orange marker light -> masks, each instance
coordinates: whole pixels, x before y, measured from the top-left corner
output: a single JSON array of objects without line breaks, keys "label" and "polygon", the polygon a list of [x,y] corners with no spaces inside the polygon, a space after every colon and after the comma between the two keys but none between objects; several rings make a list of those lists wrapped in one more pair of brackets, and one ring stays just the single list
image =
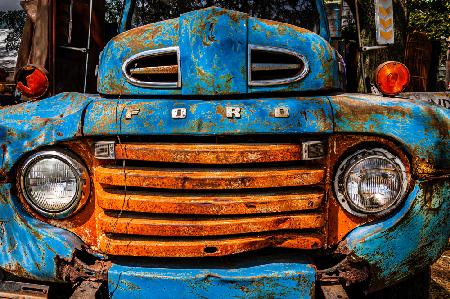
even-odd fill
[{"label": "orange marker light", "polygon": [[382,94],[390,96],[394,96],[400,93],[406,88],[409,83],[410,79],[410,74],[408,68],[403,64],[399,62],[393,61],[389,61],[379,65],[375,72],[375,80],[377,87]]},{"label": "orange marker light", "polygon": [[47,72],[43,69],[39,67],[31,65],[27,65],[18,71],[16,75],[17,86],[17,90],[25,96],[29,98],[35,99],[39,98],[44,95],[47,91],[49,86],[49,81],[47,77]]}]

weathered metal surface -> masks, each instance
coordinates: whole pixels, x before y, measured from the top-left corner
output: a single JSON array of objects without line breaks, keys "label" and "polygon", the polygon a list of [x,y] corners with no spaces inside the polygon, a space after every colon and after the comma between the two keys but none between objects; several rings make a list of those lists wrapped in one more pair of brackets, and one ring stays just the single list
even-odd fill
[{"label": "weathered metal surface", "polygon": [[293,26],[272,21],[249,18],[248,25],[249,29],[248,38],[248,44],[278,47],[293,51],[305,56],[308,62],[310,70],[306,77],[299,81],[288,84],[283,84],[276,86],[252,86],[248,88],[248,93],[255,93],[277,91],[303,91],[335,89],[339,89],[339,76],[337,58],[334,49],[321,37],[307,30]]},{"label": "weathered metal surface", "polygon": [[[326,97],[293,97],[291,98],[268,98],[262,99],[228,100],[224,99],[207,101],[178,99],[174,100],[163,99],[159,100],[143,99],[126,100],[106,99],[93,102],[87,109],[83,131],[86,136],[98,135],[107,136],[114,136],[118,134],[129,135],[168,135],[177,134],[181,135],[260,134],[320,134],[333,133],[332,110]],[[172,119],[171,110],[177,108],[185,108],[188,113],[185,119]],[[239,107],[241,118],[227,118],[226,107]],[[280,107],[287,108],[290,114],[288,118],[274,118],[275,109]],[[130,119],[126,118],[128,110],[137,112]]]},{"label": "weathered metal surface", "polygon": [[[366,146],[376,144],[390,151],[400,158],[405,168],[408,179],[411,177],[410,160],[400,148],[397,144],[387,139],[372,135],[373,136],[345,134],[335,134],[329,137],[328,156],[329,154],[327,169],[335,169],[346,155]],[[328,172],[326,183],[328,203],[328,246],[332,246],[341,240],[351,231],[357,227],[370,222],[378,220],[379,217],[370,216],[361,218],[353,215],[346,211],[338,201],[332,188],[334,179],[334,173]]]},{"label": "weathered metal surface", "polygon": [[205,95],[242,93],[247,92],[247,23],[248,15],[219,8],[211,8],[183,14],[180,18],[180,40],[182,83],[182,94]]},{"label": "weathered metal surface", "polygon": [[17,282],[13,281],[2,281],[0,284],[0,298],[9,299],[44,299],[48,298],[48,294],[49,288],[48,286],[34,284]]},{"label": "weathered metal surface", "polygon": [[143,75],[158,74],[177,74],[178,72],[178,65],[170,65],[168,66],[146,67],[142,68],[136,68],[130,69],[130,73],[134,75],[137,74]]},{"label": "weathered metal surface", "polygon": [[3,171],[8,172],[23,155],[39,147],[70,139],[82,135],[82,115],[85,108],[94,98],[87,95],[65,93],[36,102],[29,102],[11,106],[3,107],[0,111],[0,140],[3,151],[3,158],[0,164]]},{"label": "weathered metal surface", "polygon": [[[76,94],[63,94],[39,102],[23,104],[4,108],[1,116],[4,148],[3,172],[5,176],[25,153],[43,146],[74,139],[84,134],[112,136],[132,133],[136,135],[167,134],[216,134],[285,133],[333,133],[331,108],[323,97],[297,98],[287,100],[273,99],[245,100],[243,118],[230,120],[222,114],[217,114],[218,118],[210,117],[216,114],[216,107],[226,104],[238,105],[238,100],[208,101],[210,102],[171,100],[116,100]],[[447,142],[448,118],[446,110],[434,105],[402,99],[390,99],[360,95],[356,96],[329,97],[335,111],[335,131],[377,134],[381,135],[385,132],[394,142],[394,146],[405,149],[414,163],[416,157],[440,156],[442,160],[432,159],[426,164],[421,159],[419,165],[433,165],[431,174],[435,175],[443,172],[445,163],[438,163],[448,157],[448,147],[441,146],[435,151],[437,145]],[[249,250],[276,246],[295,248],[322,248],[326,242],[323,235],[314,236],[293,235],[263,236],[255,241],[252,236],[246,245],[236,241],[229,244],[210,243],[212,248],[206,250],[218,249],[213,253],[204,252],[206,243],[201,239],[194,244],[185,244],[183,257],[190,253],[194,256],[225,255]],[[23,244],[33,244],[34,248],[27,248],[32,262],[26,261],[19,263],[21,268],[25,262],[26,273],[22,275],[20,271],[9,266],[20,255],[15,252],[12,256],[0,255],[4,262],[0,266],[22,276],[45,280],[57,279],[54,260],[55,254],[34,245],[43,243],[34,239]],[[114,254],[121,251],[131,255],[151,255],[177,251],[177,242],[168,247],[158,247],[159,241],[101,236],[98,246],[106,252]],[[147,206],[147,200],[154,201],[151,192],[142,195],[128,190],[126,197],[123,192],[117,195],[117,205],[110,207],[118,212],[123,207],[135,212],[153,213],[158,210],[162,212],[161,206],[151,205],[141,210],[142,205]],[[95,249],[97,239],[88,226],[96,227],[95,220],[101,207],[87,211],[82,221],[69,220],[65,223],[54,224],[75,231]],[[210,126],[192,127],[185,124],[178,125],[185,120],[173,120],[170,116],[171,108],[182,103],[192,115],[203,114],[208,119],[222,125],[220,129]],[[281,200],[262,196],[268,203],[256,208],[260,212],[286,212],[293,207],[298,211],[303,209],[307,197],[300,197],[299,203],[287,203],[288,199],[283,199],[285,206],[281,205],[279,210],[272,210],[271,202]],[[32,217],[28,217],[39,224],[31,227],[39,227],[39,232],[45,235],[54,230],[58,232],[57,240],[64,238],[65,244],[75,237],[66,231],[41,222]],[[12,207],[13,200],[7,195],[1,217],[5,224],[12,225],[10,219],[23,219]],[[440,201],[428,196],[428,207],[432,207],[433,215],[439,215],[447,204],[446,200]],[[281,119],[271,118],[270,113],[279,104],[290,109],[290,117]],[[127,107],[142,107],[138,115],[133,116],[128,127],[124,118]],[[33,262],[48,255],[52,257],[45,260],[50,271],[42,271]],[[336,144],[330,144],[330,151],[335,152],[337,147],[349,145],[336,136]],[[348,218],[338,222],[338,226],[355,227],[361,224],[354,220],[347,226]],[[312,192],[308,200],[312,200],[314,209],[320,206],[317,193]],[[254,208],[238,203],[236,211],[249,212]],[[419,127],[424,138],[413,137],[409,133]],[[147,124],[155,118],[160,123],[162,114],[164,121],[158,126],[152,127]],[[389,272],[384,275],[389,283],[399,277]],[[169,204],[163,208],[175,215],[177,207]],[[89,156],[86,149],[82,150],[74,147],[74,151],[78,152],[85,158]],[[69,261],[73,249],[60,255]],[[224,214],[235,208],[229,206],[218,209]],[[203,214],[206,208],[185,207]],[[436,230],[435,239],[445,238],[442,231]],[[59,241],[48,241],[49,246],[58,248]],[[23,236],[12,235],[13,240],[23,240]],[[436,188],[430,188],[428,193],[437,193]],[[11,230],[23,234],[10,226],[5,235]],[[429,256],[435,257],[439,253],[436,251]],[[252,116],[245,117],[245,110]],[[417,177],[425,172],[416,172]],[[430,222],[435,218],[429,214]],[[91,169],[94,164],[87,163]],[[143,108],[152,106],[152,110]],[[367,139],[368,143],[376,141]],[[341,231],[340,236],[346,235]],[[444,194],[442,198],[449,198]]]},{"label": "weathered metal surface", "polygon": [[[437,259],[444,250],[450,236],[450,182],[448,177],[437,180],[425,181],[419,181],[407,198],[405,204],[400,210],[384,220],[357,228],[348,235],[338,248],[338,252],[346,254],[358,259],[367,261],[371,269],[371,282],[370,286],[372,290],[383,288],[409,276],[413,273],[430,265]],[[430,209],[426,201],[425,186],[433,186],[432,193],[426,196],[439,197],[445,199],[440,209]]]},{"label": "weathered metal surface", "polygon": [[[98,246],[103,252],[118,255],[173,257],[219,256],[240,253],[270,247],[282,247],[309,249],[323,247],[323,231],[326,215],[320,208],[323,203],[324,195],[320,188],[303,188],[322,185],[325,177],[325,171],[320,160],[317,166],[267,166],[267,162],[280,162],[281,150],[286,149],[286,160],[297,164],[301,159],[301,144],[205,144],[117,143],[116,148],[116,159],[126,159],[123,166],[106,165],[96,167],[94,171],[95,188],[98,204],[106,211],[97,216],[98,228],[105,235],[100,237]],[[148,164],[144,167],[127,166],[130,160],[138,161],[142,156],[142,161],[159,163],[159,169]],[[201,168],[181,168],[179,162],[190,165],[197,163],[209,163]],[[223,157],[228,164],[238,164],[240,168],[224,167]],[[299,187],[304,189],[280,190],[279,186]],[[228,159],[225,154],[235,150]],[[198,190],[211,190],[207,194]],[[193,154],[198,147],[199,153]]]},{"label": "weathered metal surface", "polygon": [[3,175],[0,190],[0,268],[20,277],[44,281],[61,281],[57,260],[70,260],[74,251],[82,246],[82,241],[74,234],[66,230],[44,222],[42,218],[30,213],[17,196],[16,189],[10,184],[14,182],[15,174],[10,172],[24,156],[41,147],[81,136],[83,110],[92,99],[85,95],[73,94],[61,94],[54,97],[35,102],[23,103],[18,105],[5,107],[0,110],[0,139],[2,151],[1,170]]},{"label": "weathered metal surface", "polygon": [[310,210],[319,208],[324,199],[323,191],[315,191],[307,192],[303,191],[269,192],[259,192],[224,194],[203,194],[199,193],[195,194],[160,192],[153,192],[149,191],[145,192],[116,190],[105,190],[99,184],[96,188],[96,195],[99,206],[105,210],[110,210],[148,213],[157,214],[186,214],[187,211],[190,215],[236,215],[273,213],[277,213],[291,211],[297,211]]},{"label": "weathered metal surface", "polygon": [[260,169],[256,170],[236,169],[189,169],[167,168],[133,168],[129,167],[125,170],[119,166],[110,166],[106,167],[97,167],[95,171],[96,181],[104,185],[137,187],[150,188],[183,189],[205,190],[236,189],[275,188],[301,186],[309,186],[323,183],[325,173],[324,169],[274,168]]},{"label": "weathered metal surface", "polygon": [[400,96],[402,97],[409,98],[415,100],[419,100],[429,102],[434,104],[439,105],[445,108],[450,109],[450,92],[407,92],[405,93],[401,93]]},{"label": "weathered metal surface", "polygon": [[219,239],[209,239],[187,240],[165,239],[151,238],[147,239],[140,237],[127,237],[103,235],[99,237],[99,249],[106,254],[117,256],[156,257],[164,257],[181,258],[225,256],[232,255],[269,248],[289,248],[309,250],[323,248],[323,237],[319,235],[304,235],[281,233],[271,233],[266,235],[253,236]]},{"label": "weathered metal surface", "polygon": [[99,291],[102,286],[102,282],[95,282],[87,280],[82,282],[81,283],[75,290],[69,299],[80,299],[93,298],[97,298],[97,296],[100,292]]},{"label": "weathered metal surface", "polygon": [[182,163],[209,164],[222,164],[226,165],[233,164],[260,163],[269,163],[298,161],[302,159],[302,148],[300,144],[226,144],[219,145],[215,144],[184,144],[130,143],[122,143],[116,145],[115,150],[116,159],[136,160],[143,161],[159,162]]},{"label": "weathered metal surface", "polygon": [[181,298],[295,298],[313,298],[315,290],[315,267],[307,263],[298,262],[294,263],[270,262],[259,261],[255,264],[237,265],[229,269],[211,268],[197,268],[181,267],[177,268],[136,266],[132,265],[114,265],[109,272],[109,284],[110,298],[115,299],[125,298],[129,299],[146,297],[151,293],[153,298],[166,298],[171,296]]},{"label": "weathered metal surface", "polygon": [[415,177],[434,176],[447,173],[450,168],[449,150],[450,146],[450,114],[449,110],[439,106],[421,101],[398,98],[390,98],[378,96],[345,94],[330,97],[334,113],[334,132],[373,134],[387,137],[398,142],[412,158],[412,172]]},{"label": "weathered metal surface", "polygon": [[[99,69],[99,92],[103,94],[128,95],[210,95],[243,94],[249,92],[287,91],[305,91],[335,89],[339,88],[338,66],[335,51],[322,37],[305,29],[286,24],[253,18],[243,13],[214,7],[183,14],[180,18],[165,21],[133,29],[116,37],[104,48]],[[307,57],[310,64],[310,73],[302,80],[288,84],[273,86],[248,87],[248,48],[249,44],[279,47],[296,52]],[[127,81],[120,67],[131,56],[147,50],[165,48],[179,45],[181,51],[180,64],[182,83],[180,89],[145,88],[134,85]],[[323,10],[323,5],[318,0],[319,10]],[[320,30],[327,37],[326,30]]]},{"label": "weathered metal surface", "polygon": [[369,279],[370,275],[369,267],[366,261],[356,259],[350,256],[351,257],[347,257],[336,265],[330,268],[318,271],[317,276],[317,280],[323,285],[333,285],[338,284],[342,285],[349,286],[356,283],[364,283]]},{"label": "weathered metal surface", "polygon": [[154,236],[181,237],[192,237],[221,236],[264,232],[269,231],[288,230],[317,229],[321,228],[325,223],[324,215],[319,213],[310,213],[312,214],[294,215],[278,215],[251,217],[253,216],[231,218],[227,217],[223,218],[215,217],[207,219],[197,219],[193,218],[177,219],[170,218],[149,216],[144,214],[138,215],[131,215],[103,214],[99,216],[99,228],[106,233],[127,234],[131,235]]},{"label": "weathered metal surface", "polygon": [[320,287],[323,293],[325,299],[349,299],[349,298],[342,285],[338,284],[332,284],[330,285],[321,285]]},{"label": "weathered metal surface", "polygon": [[58,281],[58,271],[56,262],[57,258],[64,259],[69,259],[76,248],[81,248],[82,243],[80,239],[73,234],[67,231],[42,222],[24,212],[21,206],[17,205],[18,199],[10,193],[11,188],[11,184],[1,184],[0,189],[0,268],[15,275],[20,277],[44,281]]}]

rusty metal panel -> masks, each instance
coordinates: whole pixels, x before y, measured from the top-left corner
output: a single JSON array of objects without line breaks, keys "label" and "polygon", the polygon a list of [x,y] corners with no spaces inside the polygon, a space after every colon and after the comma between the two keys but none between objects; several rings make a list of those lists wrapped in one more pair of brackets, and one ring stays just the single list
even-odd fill
[{"label": "rusty metal panel", "polygon": [[118,166],[110,166],[106,167],[97,167],[95,171],[96,181],[103,185],[155,188],[205,190],[212,189],[216,190],[225,189],[244,189],[304,186],[311,186],[323,183],[325,173],[324,169],[274,168],[260,169],[256,170],[236,169],[226,169],[222,170],[216,169],[189,169],[167,168],[130,168],[124,169]]},{"label": "rusty metal panel", "polygon": [[304,79],[293,83],[275,86],[253,86],[249,87],[249,93],[255,93],[277,91],[297,91],[339,89],[340,85],[338,65],[338,60],[335,51],[330,44],[321,37],[308,30],[290,25],[273,21],[250,18],[248,22],[249,31],[248,36],[249,44],[277,47],[290,50],[301,54],[305,56],[308,62],[310,70]]},{"label": "rusty metal panel", "polygon": [[202,164],[224,164],[269,163],[297,161],[302,159],[302,149],[301,144],[230,144],[226,145],[204,144],[163,144],[153,143],[149,144],[139,143],[122,143],[115,146],[115,159],[137,160],[141,161]]},{"label": "rusty metal panel", "polygon": [[324,295],[324,299],[349,299],[349,298],[342,285],[338,284],[334,284],[336,285],[321,285],[320,287]]},{"label": "rusty metal panel", "polygon": [[182,89],[183,95],[194,94],[206,95],[243,93],[247,93],[247,24],[248,14],[213,7],[207,9],[195,11],[180,16],[180,47],[181,51]]},{"label": "rusty metal panel", "polygon": [[275,233],[265,235],[249,236],[221,239],[212,239],[184,240],[151,238],[147,239],[141,237],[106,235],[99,236],[99,248],[103,253],[119,256],[152,257],[195,257],[218,256],[224,256],[273,247],[304,249],[320,249],[323,245],[323,236],[317,235],[302,236],[297,234]]},{"label": "rusty metal panel", "polygon": [[[323,185],[325,177],[324,159],[317,161],[315,166],[298,165],[301,160],[301,144],[272,144],[238,143],[213,144],[137,143],[116,143],[116,159],[125,159],[123,166],[117,166],[105,160],[106,165],[94,167],[94,177],[97,201],[105,211],[98,215],[98,228],[101,233],[98,246],[103,252],[117,255],[173,257],[221,256],[272,247],[311,249],[323,247],[325,238],[323,233],[327,215],[321,208],[324,201]],[[267,162],[283,162],[281,150],[286,150],[285,158],[297,166],[265,166]],[[127,166],[133,162],[142,161],[147,163],[145,167]],[[221,159],[226,159],[227,164],[238,164],[240,168],[226,167]],[[279,186],[300,187],[292,190],[282,190]],[[208,163],[193,168],[192,163]],[[184,164],[192,168],[180,167]]]},{"label": "rusty metal panel", "polygon": [[205,268],[182,266],[176,268],[160,267],[153,267],[126,265],[114,265],[109,272],[109,282],[110,298],[115,299],[138,299],[147,297],[151,293],[153,298],[167,298],[169,292],[179,298],[216,298],[220,299],[231,298],[247,298],[251,299],[262,298],[284,298],[288,299],[299,298],[305,299],[314,298],[315,286],[315,267],[309,263],[300,261],[287,263],[265,260],[260,260],[255,263],[233,265],[228,269],[205,267]]},{"label": "rusty metal panel", "polygon": [[0,136],[3,152],[3,157],[0,166],[7,173],[19,159],[25,154],[39,147],[66,140],[82,135],[82,115],[84,110],[95,97],[90,97],[86,95],[65,93],[35,102],[29,102],[18,105],[7,106],[0,109]]},{"label": "rusty metal panel", "polygon": [[110,210],[148,213],[157,214],[166,214],[215,215],[258,214],[265,213],[277,213],[281,212],[310,210],[319,208],[324,199],[323,191],[298,191],[264,192],[221,194],[217,193],[211,194],[198,193],[188,194],[184,193],[141,191],[105,190],[98,183],[96,186],[96,195],[99,206],[105,210]]},{"label": "rusty metal panel", "polygon": [[417,101],[423,101],[438,105],[448,109],[450,109],[450,92],[448,91],[446,92],[409,92],[401,93],[400,96],[411,99]]},{"label": "rusty metal panel", "polygon": [[[371,278],[370,287],[373,291],[393,284],[430,265],[437,259],[446,248],[450,234],[450,181],[448,177],[433,180],[417,182],[412,191],[406,199],[404,204],[399,211],[383,221],[373,223],[355,229],[339,244],[338,252],[348,255],[357,260],[367,261],[371,268]],[[427,206],[426,197],[444,198],[443,204],[438,209],[434,209]],[[427,190],[434,190],[426,196]]]},{"label": "rusty metal panel", "polygon": [[47,299],[48,295],[49,287],[47,286],[34,284],[17,282],[13,281],[2,281],[0,284],[0,298],[9,299]]},{"label": "rusty metal panel", "polygon": [[[370,136],[346,134],[337,134],[330,136],[328,142],[329,143],[328,150],[329,150],[328,169],[335,169],[342,160],[343,157],[352,152],[363,147],[376,144],[390,151],[400,158],[405,167],[407,173],[407,177],[411,178],[411,168],[409,159],[397,144],[388,139],[383,138],[374,135]],[[333,190],[330,188],[333,186],[334,174],[328,171],[327,181],[325,185],[327,190],[328,208],[328,246],[332,246],[340,241],[350,232],[357,227],[379,219],[379,217],[370,216],[361,218],[353,215],[346,211],[338,201]]]},{"label": "rusty metal panel", "polygon": [[[98,90],[100,94],[117,95],[195,95],[206,96],[253,93],[273,91],[310,91],[338,89],[340,85],[338,65],[336,54],[332,47],[319,35],[305,29],[291,25],[253,18],[244,13],[214,7],[183,14],[179,18],[139,27],[123,33],[114,38],[105,48],[101,57],[99,72]],[[310,73],[303,79],[293,83],[273,86],[248,87],[248,48],[250,44],[284,48],[305,56],[310,63]],[[145,50],[160,49],[175,46],[180,46],[181,88],[144,88],[127,81],[121,67],[128,58]],[[315,1],[322,18],[320,28],[322,36],[329,38],[322,1]]]},{"label": "rusty metal panel", "polygon": [[282,230],[320,229],[325,223],[324,215],[320,213],[293,215],[246,216],[248,217],[238,216],[233,218],[227,217],[197,218],[185,218],[177,219],[161,216],[157,217],[143,214],[139,215],[134,214],[132,215],[113,213],[103,214],[99,215],[99,228],[106,233],[151,236],[187,237],[221,236],[254,233],[257,233],[269,231],[273,232]]},{"label": "rusty metal panel", "polygon": [[24,212],[22,208],[17,204],[18,199],[10,193],[12,186],[9,184],[1,184],[0,189],[0,268],[11,273],[19,277],[43,281],[59,281],[57,259],[69,259],[77,248],[81,248],[82,243],[78,237],[66,230],[58,228],[43,222]]},{"label": "rusty metal panel", "polygon": [[[173,19],[136,28],[118,35],[109,42],[104,49],[100,58],[98,78],[98,92],[102,94],[114,94],[118,95],[125,94],[139,94],[145,93],[149,89],[137,87],[129,83],[122,72],[122,66],[126,59],[134,55],[147,50],[177,46],[179,43],[179,29],[180,31],[179,19]],[[163,95],[172,94],[181,94],[181,89],[151,89],[154,94],[159,94]]]},{"label": "rusty metal panel", "polygon": [[391,98],[379,96],[351,94],[344,94],[330,97],[335,117],[334,120],[336,133],[351,133],[374,134],[396,140],[412,158],[412,172],[414,176],[432,176],[446,174],[450,168],[449,150],[450,146],[450,114],[448,109],[422,101],[400,98]]},{"label": "rusty metal panel", "polygon": [[[321,134],[332,133],[333,128],[332,111],[327,97],[323,96],[315,97],[299,97],[234,100],[228,99],[204,101],[200,100],[166,99],[129,99],[125,100],[111,99],[104,99],[93,102],[87,109],[83,131],[85,135],[90,136],[142,135],[219,135],[256,134]],[[171,110],[185,107],[187,116],[183,119],[172,119]],[[226,112],[227,108],[235,107],[240,108],[240,118],[229,118]],[[288,109],[290,115],[286,118],[275,118],[275,110],[281,107]],[[130,117],[127,120],[127,113]]]}]

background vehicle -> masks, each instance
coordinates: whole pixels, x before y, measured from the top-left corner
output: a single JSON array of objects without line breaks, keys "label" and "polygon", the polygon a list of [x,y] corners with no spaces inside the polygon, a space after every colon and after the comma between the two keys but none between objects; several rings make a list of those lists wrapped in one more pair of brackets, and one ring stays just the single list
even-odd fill
[{"label": "background vehicle", "polygon": [[[8,282],[0,283],[3,294],[63,295],[66,286],[73,297],[109,296],[113,298],[166,297],[313,297],[317,293],[329,298],[366,291],[375,292],[409,279],[426,282],[428,267],[443,252],[449,237],[449,110],[433,103],[394,96],[407,84],[407,71],[400,63],[383,64],[378,75],[380,90],[390,96],[342,93],[345,70],[341,57],[329,43],[329,31],[322,1],[300,0],[294,8],[277,3],[271,10],[259,3],[235,2],[231,4],[195,2],[144,2],[141,13],[156,7],[168,15],[154,14],[163,20],[139,27],[139,14],[133,18],[133,1],[126,1],[119,35],[110,40],[104,33],[102,1],[70,1],[39,1],[32,26],[26,27],[18,62],[27,61],[16,76],[23,103],[5,105],[0,114],[2,159],[0,194],[0,266]],[[424,284],[408,285],[414,296],[427,294]],[[307,28],[279,22],[287,20]],[[269,15],[276,8],[287,11]],[[384,66],[393,69],[383,76]],[[284,16],[282,20],[266,20]]]}]

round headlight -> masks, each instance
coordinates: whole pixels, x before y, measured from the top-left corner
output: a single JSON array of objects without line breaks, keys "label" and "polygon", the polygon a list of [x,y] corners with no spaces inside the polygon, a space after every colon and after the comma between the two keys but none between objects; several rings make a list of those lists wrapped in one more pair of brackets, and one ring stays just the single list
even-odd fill
[{"label": "round headlight", "polygon": [[337,198],[346,211],[358,216],[377,215],[386,214],[397,206],[404,196],[407,190],[408,180],[405,167],[400,159],[386,150],[379,148],[368,150],[361,150],[346,158],[340,165],[337,171],[334,185]]},{"label": "round headlight", "polygon": [[68,153],[61,151],[43,151],[33,155],[26,160],[22,169],[20,177],[21,188],[25,199],[31,207],[41,214],[47,217],[58,218],[63,218],[68,216],[78,208],[86,185],[88,176],[86,168]]}]

